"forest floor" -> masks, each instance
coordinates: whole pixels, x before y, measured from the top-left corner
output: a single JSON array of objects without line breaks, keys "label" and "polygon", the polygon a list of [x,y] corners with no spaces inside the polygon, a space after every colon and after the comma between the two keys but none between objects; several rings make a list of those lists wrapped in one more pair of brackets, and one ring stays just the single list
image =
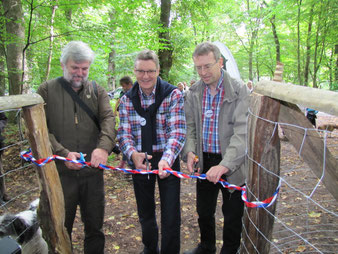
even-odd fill
[{"label": "forest floor", "polygon": [[[297,197],[297,192],[292,192],[289,186],[295,186],[304,192],[313,188],[316,183],[316,179],[306,164],[299,157],[297,153],[289,142],[281,141],[281,175],[289,185],[283,184],[278,201],[276,216],[282,220],[277,220],[274,227],[273,243],[285,253],[294,253],[308,251],[313,251],[312,247],[298,241],[291,243],[285,239],[293,236],[283,227],[287,225],[295,230],[304,228],[303,216],[307,223],[312,220],[323,230],[329,229],[330,225],[337,227],[338,223],[336,219],[324,212],[310,210],[304,214],[304,207],[296,205],[305,197]],[[116,253],[127,254],[140,253],[142,249],[141,233],[137,213],[131,177],[121,172],[111,171],[105,171],[106,204],[104,226],[103,230],[106,236],[106,243],[105,254]],[[181,212],[182,216],[181,235],[181,252],[196,246],[199,241],[199,232],[196,209],[195,180],[189,179],[181,179]],[[6,178],[8,193],[12,198],[16,197],[8,206],[9,211],[14,212],[25,210],[30,202],[38,195],[38,183],[34,168],[28,167],[8,174]],[[24,146],[16,146],[5,150],[3,157],[5,172],[12,170],[22,167],[22,161],[18,159],[20,150],[24,150]],[[83,226],[78,212],[72,233],[74,253],[83,253]],[[321,244],[330,246],[326,247],[327,253],[333,253],[338,240],[336,236],[320,238],[310,238],[316,246]],[[221,210],[221,199],[219,198],[216,216],[217,240],[218,251],[222,244],[222,230],[223,220]],[[338,157],[338,133],[336,129],[327,140],[327,145],[336,158]],[[318,124],[333,123],[338,123],[338,117],[324,115],[318,117]],[[333,197],[321,186],[319,200],[332,201]],[[324,203],[327,209],[337,213],[337,201]],[[110,161],[109,165],[117,166],[120,155]],[[156,192],[157,200],[157,217],[159,221],[159,201],[158,192]],[[276,247],[271,249],[272,253],[277,252]],[[185,166],[182,162],[182,171],[185,172]],[[0,209],[0,214],[4,213],[4,209]],[[11,138],[8,132],[7,140]],[[317,243],[326,239],[324,243]],[[29,190],[29,193],[21,194]]]}]

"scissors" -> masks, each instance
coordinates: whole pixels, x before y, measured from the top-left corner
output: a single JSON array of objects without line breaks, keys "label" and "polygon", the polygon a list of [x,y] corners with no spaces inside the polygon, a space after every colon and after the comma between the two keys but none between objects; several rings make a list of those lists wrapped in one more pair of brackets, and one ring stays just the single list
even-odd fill
[{"label": "scissors", "polygon": [[196,175],[194,174],[199,172],[199,170],[197,167],[198,161],[198,157],[196,154],[195,157],[193,161],[193,171],[191,175],[191,176]]}]

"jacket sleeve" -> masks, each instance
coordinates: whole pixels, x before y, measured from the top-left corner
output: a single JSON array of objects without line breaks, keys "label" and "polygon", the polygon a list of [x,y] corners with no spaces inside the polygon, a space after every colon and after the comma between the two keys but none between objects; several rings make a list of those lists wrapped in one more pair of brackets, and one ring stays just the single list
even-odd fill
[{"label": "jacket sleeve", "polygon": [[110,105],[109,101],[109,97],[105,89],[100,86],[97,86],[98,89],[99,119],[101,130],[99,137],[98,143],[97,144],[97,148],[101,148],[105,150],[110,154],[115,144],[116,131],[115,128],[115,119],[112,108]]},{"label": "jacket sleeve", "polygon": [[186,129],[187,127],[186,136],[186,141],[182,151],[182,160],[186,162],[188,152],[192,152],[196,154],[197,154],[197,146],[196,148],[197,140],[197,133],[195,121],[194,116],[194,105],[192,95],[192,93],[188,91],[186,95],[186,99],[184,103],[184,108],[186,120]]},{"label": "jacket sleeve", "polygon": [[[49,132],[49,138],[51,145],[53,153],[58,155],[60,156],[67,157],[70,151],[58,142],[53,134]],[[47,88],[48,83],[46,82],[42,84],[38,87],[37,93],[44,99],[45,103],[44,107],[46,116],[47,125],[48,127],[48,120],[47,109],[48,105],[46,103],[48,96],[48,86]]]},{"label": "jacket sleeve", "polygon": [[230,139],[230,143],[226,149],[224,156],[220,164],[226,167],[230,170],[226,175],[230,175],[234,173],[234,171],[238,170],[245,161],[246,147],[247,125],[247,121],[248,111],[250,100],[250,92],[247,87],[248,86],[243,85],[239,90],[239,97],[236,103],[236,106],[233,115],[233,120],[234,124],[233,131],[234,133]]}]

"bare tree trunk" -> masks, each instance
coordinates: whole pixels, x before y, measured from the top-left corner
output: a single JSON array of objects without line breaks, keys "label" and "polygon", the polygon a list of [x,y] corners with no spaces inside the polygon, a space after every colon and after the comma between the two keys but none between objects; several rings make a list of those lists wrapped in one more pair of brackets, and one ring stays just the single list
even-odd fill
[{"label": "bare tree trunk", "polygon": [[54,32],[54,19],[56,11],[56,9],[59,7],[56,5],[55,4],[52,8],[51,22],[50,29],[50,39],[49,52],[48,56],[47,63],[46,71],[45,80],[48,80],[49,78],[50,71],[51,65],[52,56],[53,52]]},{"label": "bare tree trunk", "polygon": [[159,36],[160,48],[158,53],[159,57],[160,65],[160,75],[163,79],[168,80],[169,76],[169,74],[172,64],[172,58],[173,48],[170,40],[169,27],[169,22],[171,6],[171,0],[161,0],[161,8],[160,23],[161,27],[160,29]]},{"label": "bare tree trunk", "polygon": [[308,31],[306,45],[306,61],[304,71],[304,85],[307,86],[308,86],[309,70],[310,61],[311,55],[311,45],[310,41],[311,39],[311,35],[313,19],[314,7],[315,3],[315,1],[311,7],[308,27]]},{"label": "bare tree trunk", "polygon": [[276,27],[275,22],[275,15],[273,15],[271,19],[270,17],[270,21],[272,28],[272,30],[274,38],[276,50],[276,63],[280,62],[281,55],[280,50],[280,44],[278,36]]},{"label": "bare tree trunk", "polygon": [[[114,49],[114,35],[112,35],[113,38],[111,44],[111,52],[109,53],[108,64],[108,76],[107,85],[108,91],[111,90],[115,90],[116,86],[116,79],[114,75],[113,76],[115,69],[115,59],[116,53]],[[111,10],[110,14],[109,12],[110,21],[113,22],[115,13],[115,10]]]},{"label": "bare tree trunk", "polygon": [[2,0],[2,3],[4,11],[4,15],[6,18],[6,26],[7,36],[9,39],[8,43],[6,47],[7,53],[7,60],[6,58],[8,74],[9,82],[9,94],[11,95],[22,94],[23,75],[23,53],[24,43],[23,43],[25,36],[23,14],[21,3],[21,1],[13,0]]},{"label": "bare tree trunk", "polygon": [[[3,43],[3,40],[1,32],[0,34],[0,96],[2,96],[5,94],[6,84],[5,67],[5,62],[6,56],[5,47]],[[1,23],[0,25],[1,27]],[[1,30],[3,30],[2,28]]]},{"label": "bare tree trunk", "polygon": [[335,50],[334,50],[336,58],[335,69],[335,76],[334,81],[337,82],[338,82],[338,44],[335,45]]},{"label": "bare tree trunk", "polygon": [[297,63],[298,69],[298,79],[299,85],[303,85],[303,82],[301,72],[301,68],[300,51],[300,18],[301,14],[300,14],[302,2],[302,0],[299,0],[297,1],[298,5],[298,9],[297,26],[297,59],[298,65]]},{"label": "bare tree trunk", "polygon": [[320,67],[322,61],[325,48],[326,37],[328,29],[328,17],[326,14],[326,12],[329,7],[330,2],[325,3],[321,2],[320,13],[319,13],[317,29],[316,34],[315,50],[314,57],[313,78],[313,86],[314,88],[318,88],[317,81],[317,74]]}]

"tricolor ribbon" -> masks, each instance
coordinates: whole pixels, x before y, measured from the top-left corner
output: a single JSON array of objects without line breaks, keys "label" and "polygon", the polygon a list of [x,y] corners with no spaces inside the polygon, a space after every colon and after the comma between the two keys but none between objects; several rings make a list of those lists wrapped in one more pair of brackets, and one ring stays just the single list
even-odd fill
[{"label": "tricolor ribbon", "polygon": [[[222,179],[220,179],[219,182],[224,188],[241,191],[242,195],[241,196],[243,200],[247,207],[256,208],[261,208],[265,207],[266,208],[270,206],[274,203],[277,198],[281,185],[281,181],[279,181],[277,188],[274,193],[273,196],[266,199],[262,201],[254,201],[250,202],[247,197],[247,187],[245,186],[240,187],[229,183]],[[51,156],[44,159],[35,159],[32,155],[31,150],[21,151],[21,157],[26,161],[31,162],[41,167],[52,161],[56,159],[74,163],[81,164],[85,167],[86,166],[91,166],[91,162],[86,162],[83,157],[79,160],[71,160],[71,159],[56,155]],[[158,169],[152,170],[129,169],[112,167],[107,165],[100,164],[98,168],[106,170],[112,170],[121,171],[130,174],[158,174]],[[188,179],[195,178],[205,180],[207,175],[203,174],[188,175],[178,171],[175,171],[169,168],[165,168],[164,170],[169,173],[179,178],[183,178]]]}]

